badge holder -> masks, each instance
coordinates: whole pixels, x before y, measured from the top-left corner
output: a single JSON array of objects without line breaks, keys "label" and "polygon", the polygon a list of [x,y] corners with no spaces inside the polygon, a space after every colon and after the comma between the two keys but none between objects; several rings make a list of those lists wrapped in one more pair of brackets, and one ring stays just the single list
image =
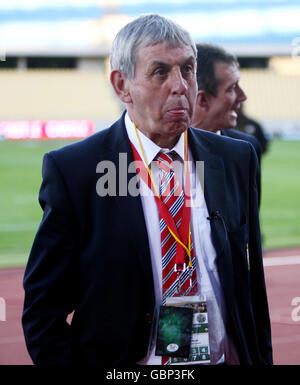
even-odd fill
[{"label": "badge holder", "polygon": [[169,358],[168,364],[174,365],[195,364],[210,364],[210,353],[208,327],[207,305],[205,297],[201,296],[182,296],[180,297],[168,297],[166,301],[166,306],[161,306],[158,325],[158,329],[156,345],[156,355],[165,356]]},{"label": "badge holder", "polygon": [[163,356],[184,358],[189,356],[191,341],[193,314],[193,309],[184,307],[168,306],[161,306],[160,309],[157,337],[156,346],[156,355]]}]

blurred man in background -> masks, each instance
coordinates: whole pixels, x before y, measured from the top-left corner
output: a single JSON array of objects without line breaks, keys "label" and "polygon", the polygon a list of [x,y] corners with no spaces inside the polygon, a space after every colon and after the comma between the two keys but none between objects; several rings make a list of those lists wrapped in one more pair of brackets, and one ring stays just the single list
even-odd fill
[{"label": "blurred man in background", "polygon": [[[245,93],[239,84],[240,77],[239,66],[238,62],[234,55],[227,52],[221,47],[209,44],[198,44],[197,67],[197,74],[198,92],[195,110],[192,121],[192,126],[198,128],[236,139],[244,140],[252,144],[256,152],[257,157],[260,165],[262,151],[260,143],[254,136],[246,134],[235,129],[237,122],[239,112],[243,103],[247,98]],[[257,179],[259,203],[260,203],[261,184],[260,169],[259,167],[259,174]]]}]

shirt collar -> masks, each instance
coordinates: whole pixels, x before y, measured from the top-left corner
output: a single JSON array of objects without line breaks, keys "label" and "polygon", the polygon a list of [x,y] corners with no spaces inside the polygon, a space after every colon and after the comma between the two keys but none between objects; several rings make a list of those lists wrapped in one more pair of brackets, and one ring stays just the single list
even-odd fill
[{"label": "shirt collar", "polygon": [[[145,156],[148,166],[149,166],[156,156],[160,151],[167,153],[173,151],[177,153],[184,162],[184,133],[182,133],[178,141],[175,146],[171,149],[162,148],[158,146],[139,130],[138,131],[139,137],[142,145]],[[141,158],[143,159],[143,157],[139,142],[135,132],[134,125],[126,111],[125,118],[125,124],[127,132],[129,139],[134,146],[138,152]]]}]

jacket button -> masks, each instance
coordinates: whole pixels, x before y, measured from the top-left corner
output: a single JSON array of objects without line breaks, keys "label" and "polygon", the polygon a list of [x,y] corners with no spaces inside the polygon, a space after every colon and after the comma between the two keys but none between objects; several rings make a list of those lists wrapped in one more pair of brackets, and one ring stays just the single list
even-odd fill
[{"label": "jacket button", "polygon": [[146,313],[145,317],[144,318],[145,322],[149,324],[151,324],[153,322],[153,318],[151,314],[150,313]]}]

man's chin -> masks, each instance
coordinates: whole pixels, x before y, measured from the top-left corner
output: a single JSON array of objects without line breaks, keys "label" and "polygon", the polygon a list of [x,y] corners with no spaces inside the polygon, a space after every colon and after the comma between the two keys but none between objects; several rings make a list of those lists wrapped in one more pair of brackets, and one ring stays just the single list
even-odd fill
[{"label": "man's chin", "polygon": [[235,128],[237,124],[237,120],[236,118],[232,118],[228,123],[226,129]]},{"label": "man's chin", "polygon": [[164,126],[167,127],[169,132],[176,133],[181,133],[185,131],[191,124],[190,120],[184,119],[180,119],[176,120],[173,120],[169,122]]}]

